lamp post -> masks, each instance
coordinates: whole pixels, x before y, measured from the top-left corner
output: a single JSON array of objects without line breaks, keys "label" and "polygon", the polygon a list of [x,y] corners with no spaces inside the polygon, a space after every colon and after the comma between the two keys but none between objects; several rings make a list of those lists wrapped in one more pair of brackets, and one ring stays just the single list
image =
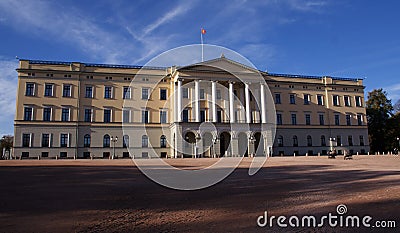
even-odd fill
[{"label": "lamp post", "polygon": [[398,142],[398,146],[396,155],[397,153],[398,155],[400,148],[400,137],[397,137],[396,139]]},{"label": "lamp post", "polygon": [[255,156],[255,151],[253,151],[257,149],[255,147],[254,149],[255,138],[252,134],[249,138],[251,145],[252,150],[250,156],[253,157]]},{"label": "lamp post", "polygon": [[336,138],[329,137],[331,138],[329,138],[330,144],[330,150],[333,151],[333,142],[336,141]]},{"label": "lamp post", "polygon": [[114,159],[115,155],[115,144],[118,140],[118,138],[116,135],[115,137],[111,137],[111,141],[113,142],[113,152],[112,159]]},{"label": "lamp post", "polygon": [[198,142],[201,140],[201,136],[199,135],[194,139],[196,139],[194,151],[195,151],[194,156],[196,158],[197,158],[198,150],[199,150],[198,146]]}]

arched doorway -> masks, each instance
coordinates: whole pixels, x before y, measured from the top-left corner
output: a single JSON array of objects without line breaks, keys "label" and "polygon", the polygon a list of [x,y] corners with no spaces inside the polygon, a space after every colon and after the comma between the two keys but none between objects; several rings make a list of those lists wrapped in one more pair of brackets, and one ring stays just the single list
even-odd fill
[{"label": "arched doorway", "polygon": [[226,156],[230,156],[229,149],[230,149],[230,145],[231,137],[230,133],[226,132],[224,132],[220,134],[220,155],[221,157]]},{"label": "arched doorway", "polygon": [[239,155],[244,157],[248,157],[248,138],[246,133],[242,132],[240,134],[239,132],[238,138],[239,154]]},{"label": "arched doorway", "polygon": [[184,147],[185,148],[183,157],[193,157],[195,152],[194,151],[194,147],[196,143],[196,136],[194,132],[189,131],[185,133],[184,140],[185,140]]},{"label": "arched doorway", "polygon": [[202,150],[202,157],[214,157],[212,156],[216,153],[212,150],[214,150],[213,139],[213,135],[209,132],[205,132],[202,136],[203,147]]},{"label": "arched doorway", "polygon": [[264,140],[262,134],[260,132],[256,132],[254,135],[255,140],[255,144],[254,144],[255,146],[256,156],[265,156],[264,151]]}]

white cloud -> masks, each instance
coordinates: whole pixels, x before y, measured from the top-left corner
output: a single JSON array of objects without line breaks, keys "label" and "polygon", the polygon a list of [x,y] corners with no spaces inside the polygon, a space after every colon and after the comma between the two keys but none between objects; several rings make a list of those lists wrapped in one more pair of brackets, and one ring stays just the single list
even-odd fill
[{"label": "white cloud", "polygon": [[146,26],[143,31],[144,33],[144,35],[146,35],[150,33],[154,30],[176,17],[185,13],[189,10],[189,7],[186,5],[182,5],[175,7],[171,10],[173,11],[168,12],[154,22]]},{"label": "white cloud", "polygon": [[287,2],[289,6],[293,9],[299,11],[310,12],[320,12],[324,6],[325,7],[328,4],[327,1],[309,0],[288,0]]},{"label": "white cloud", "polygon": [[396,101],[400,100],[400,83],[396,83],[398,84],[391,85],[387,87],[386,87],[382,89],[388,92],[388,98],[392,100],[392,104],[395,104],[396,102]]},{"label": "white cloud", "polygon": [[18,66],[17,60],[7,60],[0,57],[0,122],[1,126],[0,130],[0,134],[13,134],[13,123],[15,112],[15,102],[17,91],[17,82],[18,84],[17,74],[15,70]]},{"label": "white cloud", "polygon": [[5,20],[16,30],[26,32],[33,33],[44,38],[50,38],[55,40],[69,43],[90,54],[95,58],[100,58],[103,62],[116,63],[127,57],[135,48],[133,44],[102,28],[90,18],[86,17],[84,13],[75,8],[64,6],[58,6],[53,3],[42,1],[38,1],[22,0],[18,1],[8,0],[0,1],[0,13]]}]

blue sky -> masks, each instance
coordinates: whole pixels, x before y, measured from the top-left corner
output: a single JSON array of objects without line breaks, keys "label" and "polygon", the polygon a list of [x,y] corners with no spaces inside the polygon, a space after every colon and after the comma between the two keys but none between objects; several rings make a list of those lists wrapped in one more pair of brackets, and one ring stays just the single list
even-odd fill
[{"label": "blue sky", "polygon": [[129,1],[116,0],[78,1],[71,0],[67,1],[0,0],[0,134],[13,133],[13,124],[17,79],[15,70],[17,63],[15,57],[31,59],[143,65],[150,59],[162,52],[178,46],[200,43],[200,28],[204,27],[207,31],[204,39],[205,43],[223,46],[238,52],[248,58],[258,69],[276,73],[338,76],[343,77],[367,77],[364,83],[369,91],[375,88],[384,88],[395,103],[400,97],[400,81],[397,70],[400,66],[400,58],[399,1],[318,0],[210,1],[147,1],[143,0]]}]

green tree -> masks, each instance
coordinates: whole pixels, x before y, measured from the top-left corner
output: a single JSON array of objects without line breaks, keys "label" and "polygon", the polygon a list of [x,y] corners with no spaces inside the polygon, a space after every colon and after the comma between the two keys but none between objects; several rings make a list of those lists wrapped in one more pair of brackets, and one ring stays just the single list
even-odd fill
[{"label": "green tree", "polygon": [[382,89],[375,89],[368,93],[368,99],[366,103],[366,110],[368,122],[369,138],[371,150],[373,152],[382,152],[391,150],[391,135],[388,134],[388,121],[392,115],[393,107],[390,99],[387,98],[387,92]]},{"label": "green tree", "polygon": [[0,157],[1,157],[3,152],[3,148],[7,150],[10,150],[13,146],[13,136],[9,135],[4,135],[0,140]]}]

